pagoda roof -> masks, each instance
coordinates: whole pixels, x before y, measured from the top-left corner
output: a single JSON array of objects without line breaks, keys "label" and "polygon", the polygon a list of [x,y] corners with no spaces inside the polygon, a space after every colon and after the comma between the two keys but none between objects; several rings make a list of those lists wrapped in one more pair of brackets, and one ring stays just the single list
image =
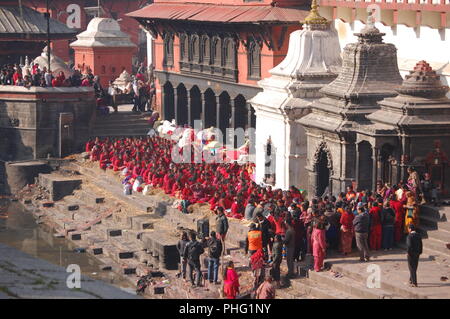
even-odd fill
[{"label": "pagoda roof", "polygon": [[256,5],[233,5],[213,4],[158,2],[149,5],[126,15],[138,19],[150,19],[201,22],[238,24],[259,23],[280,23],[287,24],[294,23],[298,24],[306,18],[309,13],[309,9],[305,6],[293,7],[275,7],[268,5],[254,6]]},{"label": "pagoda roof", "polygon": [[[41,41],[47,39],[47,20],[43,14],[28,7],[23,6],[21,10],[18,6],[8,5],[0,5],[0,40],[16,40],[18,39],[30,41]],[[50,33],[51,39],[70,39],[78,33],[77,30],[69,28],[63,23],[51,18],[50,21]]]}]

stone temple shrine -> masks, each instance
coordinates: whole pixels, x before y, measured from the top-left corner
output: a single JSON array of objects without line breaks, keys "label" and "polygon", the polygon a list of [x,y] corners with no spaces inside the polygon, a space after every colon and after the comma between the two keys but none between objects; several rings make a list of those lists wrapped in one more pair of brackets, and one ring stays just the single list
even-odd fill
[{"label": "stone temple shrine", "polygon": [[279,188],[285,189],[292,185],[304,185],[307,178],[307,173],[305,169],[307,151],[305,130],[298,120],[309,113],[311,102],[323,95],[318,91],[337,77],[342,63],[337,32],[329,22],[318,14],[316,2],[313,1],[311,13],[306,17],[302,30],[294,31],[290,36],[289,48],[286,58],[277,66],[270,71],[271,76],[257,83],[264,89],[250,101],[256,113],[256,181],[273,185]]},{"label": "stone temple shrine", "polygon": [[358,38],[358,42],[349,44],[344,48],[342,69],[337,78],[320,91],[324,96],[311,104],[311,113],[299,120],[307,131],[307,168],[309,179],[306,183],[310,194],[320,196],[326,193],[337,193],[345,190],[346,186],[352,185],[359,189],[375,189],[378,181],[385,183],[396,183],[407,178],[406,169],[413,165],[420,173],[431,172],[434,180],[438,181],[444,189],[449,187],[449,178],[447,154],[450,150],[450,101],[444,96],[449,89],[442,85],[438,76],[424,61],[419,62],[409,76],[403,81],[399,73],[395,45],[383,43],[383,34],[374,25],[370,15],[366,27],[359,33],[355,34]]}]

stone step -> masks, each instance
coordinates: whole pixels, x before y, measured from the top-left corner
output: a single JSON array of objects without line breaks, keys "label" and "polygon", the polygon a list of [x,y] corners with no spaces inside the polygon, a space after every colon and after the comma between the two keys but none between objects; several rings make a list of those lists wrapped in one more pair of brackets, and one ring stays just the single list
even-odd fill
[{"label": "stone step", "polygon": [[443,221],[433,217],[425,216],[420,216],[420,225],[423,225],[428,227],[432,230],[438,230],[436,229],[448,231],[450,232],[450,221]]},{"label": "stone step", "polygon": [[154,220],[153,216],[149,214],[144,214],[146,215],[142,215],[134,216],[130,217],[131,221],[130,220],[131,228],[134,230],[144,230],[153,229]]},{"label": "stone step", "polygon": [[113,128],[120,130],[132,128],[141,129],[145,129],[149,130],[150,128],[148,121],[135,119],[135,120],[128,121],[130,120],[122,120],[103,122],[99,122],[94,125],[94,130],[112,129]]},{"label": "stone step", "polygon": [[366,287],[366,281],[362,281],[362,282],[349,278],[344,275],[341,277],[334,277],[332,271],[316,272],[310,269],[308,272],[308,277],[312,282],[317,283],[322,283],[328,285],[328,286],[352,296],[356,296],[363,299],[392,299],[396,297],[391,293],[378,288],[370,288]]},{"label": "stone step", "polygon": [[113,266],[114,271],[124,275],[132,275],[136,274],[136,271],[139,266],[139,263],[132,260],[130,260],[125,263],[121,263],[117,265],[117,264]]},{"label": "stone step", "polygon": [[145,136],[151,128],[139,128],[141,127],[133,128],[135,127],[128,128],[123,128],[119,130],[113,127],[112,128],[108,128],[94,129],[93,131],[93,135],[102,136],[106,136],[112,134],[115,136],[122,136],[126,137],[127,136],[140,135]]},{"label": "stone step", "polygon": [[350,295],[345,292],[334,289],[320,282],[313,282],[306,278],[299,279],[293,279],[290,281],[293,289],[297,294],[305,294],[308,298],[323,299],[360,299],[356,296]]},{"label": "stone step", "polygon": [[81,200],[82,200],[84,204],[88,205],[93,205],[104,204],[105,202],[105,198],[101,196],[98,196],[90,190],[86,190],[82,188],[82,189],[76,192],[75,196]]},{"label": "stone step", "polygon": [[[381,276],[381,289],[390,293],[396,296],[405,298],[410,299],[421,299],[425,297],[420,294],[408,289],[406,285],[402,282],[389,282],[385,280]],[[332,264],[331,269],[336,272],[340,273],[352,280],[359,282],[366,282],[367,278],[367,273],[362,273],[351,271],[347,269],[346,264]]]},{"label": "stone step", "polygon": [[449,232],[445,230],[437,229],[439,230],[434,230],[427,226],[422,225],[420,226],[419,227],[421,234],[425,234],[424,238],[428,238],[443,242],[445,244],[450,243],[450,232]]},{"label": "stone step", "polygon": [[450,208],[446,207],[436,207],[425,205],[421,206],[420,207],[420,216],[426,216],[438,219],[439,220],[446,220],[448,212],[449,214],[450,212]]},{"label": "stone step", "polygon": [[423,248],[424,252],[426,252],[431,255],[436,255],[436,254],[444,256],[450,257],[450,249],[448,249],[445,243],[441,241],[437,240],[433,238],[429,238],[423,241]]}]

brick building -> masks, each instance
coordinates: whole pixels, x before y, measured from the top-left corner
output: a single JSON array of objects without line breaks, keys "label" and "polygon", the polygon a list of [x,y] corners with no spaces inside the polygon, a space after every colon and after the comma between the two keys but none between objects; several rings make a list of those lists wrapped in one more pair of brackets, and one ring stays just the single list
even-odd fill
[{"label": "brick building", "polygon": [[163,117],[169,120],[176,119],[177,123],[193,125],[195,120],[201,120],[204,127],[219,127],[224,133],[226,128],[246,128],[255,126],[255,113],[247,101],[262,90],[256,85],[260,79],[269,76],[269,70],[280,63],[287,54],[289,33],[301,28],[301,23],[309,12],[309,1],[282,0],[275,2],[264,0],[259,1],[231,0],[212,3],[205,0],[190,1],[157,1],[142,9],[128,14],[150,31],[155,39],[155,72],[157,79],[157,102]]}]

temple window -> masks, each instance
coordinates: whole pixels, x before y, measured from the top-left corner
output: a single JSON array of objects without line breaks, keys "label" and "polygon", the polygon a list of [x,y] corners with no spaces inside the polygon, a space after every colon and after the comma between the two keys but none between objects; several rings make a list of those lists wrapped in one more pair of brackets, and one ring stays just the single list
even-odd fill
[{"label": "temple window", "polygon": [[259,80],[261,77],[261,48],[257,41],[253,38],[250,38],[248,42],[247,60],[248,62],[248,78],[254,80]]},{"label": "temple window", "polygon": [[173,66],[174,61],[173,52],[174,51],[173,46],[173,35],[167,32],[164,36],[164,50],[163,65],[167,67],[169,67]]}]

